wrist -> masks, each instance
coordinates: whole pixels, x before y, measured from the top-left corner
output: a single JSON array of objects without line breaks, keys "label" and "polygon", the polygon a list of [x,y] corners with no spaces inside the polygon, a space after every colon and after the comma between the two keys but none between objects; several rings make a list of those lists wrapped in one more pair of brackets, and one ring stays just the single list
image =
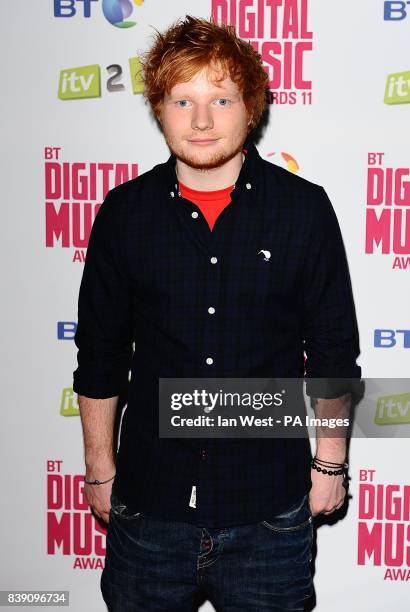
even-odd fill
[{"label": "wrist", "polygon": [[337,442],[334,440],[326,440],[318,441],[315,454],[317,458],[326,461],[341,463],[345,463],[347,453],[346,444],[345,440],[341,440]]},{"label": "wrist", "polygon": [[339,464],[343,464],[347,461],[346,456],[346,454],[342,454],[340,455],[317,451],[313,457],[314,458],[315,457],[319,460],[324,461],[322,462],[327,462]]},{"label": "wrist", "polygon": [[94,485],[103,485],[109,483],[113,481],[115,477],[115,474],[109,478],[102,479],[90,478],[89,478],[86,474],[84,480],[85,484]]},{"label": "wrist", "polygon": [[[87,475],[93,474],[99,474],[100,476],[104,476],[108,477],[114,474],[116,467],[113,457],[105,455],[98,454],[96,455],[87,455],[85,462],[86,471]],[[100,479],[98,475],[96,476],[96,478]]]}]

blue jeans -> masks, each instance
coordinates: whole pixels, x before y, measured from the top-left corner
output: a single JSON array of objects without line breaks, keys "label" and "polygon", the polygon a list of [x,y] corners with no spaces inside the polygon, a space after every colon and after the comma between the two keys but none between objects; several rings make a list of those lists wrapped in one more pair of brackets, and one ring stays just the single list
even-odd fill
[{"label": "blue jeans", "polygon": [[259,522],[224,528],[201,527],[185,522],[155,519],[139,513],[132,515],[113,492],[107,535],[107,549],[105,566],[101,576],[101,591],[109,612],[196,612],[199,591],[212,603],[217,612],[304,611],[304,601],[314,592],[310,567],[313,538],[313,523],[307,495],[290,506],[286,512]]}]

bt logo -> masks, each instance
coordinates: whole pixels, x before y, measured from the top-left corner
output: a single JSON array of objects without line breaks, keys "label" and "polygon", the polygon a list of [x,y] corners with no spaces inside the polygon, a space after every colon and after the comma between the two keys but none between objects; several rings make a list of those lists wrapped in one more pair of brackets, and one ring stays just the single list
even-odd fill
[{"label": "bt logo", "polygon": [[[125,20],[132,15],[134,9],[133,4],[136,6],[141,6],[144,0],[117,0],[102,0],[102,11],[106,19],[113,25],[120,28],[129,28],[135,26],[137,22]],[[75,16],[79,12],[81,6],[83,18],[91,18],[91,8],[95,2],[99,2],[99,0],[54,0],[54,17],[61,17],[66,18]]]},{"label": "bt logo", "polygon": [[374,329],[374,346],[377,348],[392,348],[398,344],[398,339],[397,337],[400,333],[400,343],[403,348],[410,349],[410,330],[402,329],[397,330],[387,329]]},{"label": "bt logo", "polygon": [[[58,92],[58,98],[62,100],[68,100],[101,97],[101,73],[99,64],[62,69],[60,73]],[[140,62],[138,57],[131,57],[128,61],[130,71],[133,95],[143,93],[144,87]],[[126,90],[124,84],[120,82],[123,72],[121,65],[117,64],[111,64],[105,68],[110,76],[107,80],[106,87],[108,92],[114,92]]]},{"label": "bt logo", "polygon": [[77,327],[77,323],[68,321],[57,321],[57,336],[58,340],[73,340]]},{"label": "bt logo", "polygon": [[384,1],[384,21],[399,21],[404,20],[407,16],[407,5],[410,5],[410,1],[398,0],[394,1]]}]

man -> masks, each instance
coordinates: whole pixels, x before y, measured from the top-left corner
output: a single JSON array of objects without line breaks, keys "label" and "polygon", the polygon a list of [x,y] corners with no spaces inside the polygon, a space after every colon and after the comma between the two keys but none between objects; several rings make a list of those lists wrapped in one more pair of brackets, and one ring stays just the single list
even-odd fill
[{"label": "man", "polygon": [[[318,438],[314,470],[308,439],[161,439],[158,434],[158,378],[251,377],[307,377],[307,393],[315,398],[317,414],[336,416],[347,413],[350,389],[340,382],[321,396],[317,379],[360,378],[358,331],[345,252],[335,212],[323,188],[262,160],[250,136],[264,110],[267,77],[258,54],[251,45],[237,38],[233,28],[188,16],[157,37],[143,61],[146,96],[158,120],[171,153],[168,161],[109,191],[93,224],[80,291],[77,329],[78,367],[74,374],[74,390],[78,393],[85,445],[86,475],[85,494],[94,513],[108,522],[106,563],[100,584],[110,611],[192,610],[197,592],[204,591],[218,611],[301,610],[313,587],[310,568],[314,515],[329,514],[344,503],[343,463],[347,452],[345,438]],[[128,391],[118,454],[113,451],[113,424],[119,395]],[[320,471],[329,462],[343,469]]]}]

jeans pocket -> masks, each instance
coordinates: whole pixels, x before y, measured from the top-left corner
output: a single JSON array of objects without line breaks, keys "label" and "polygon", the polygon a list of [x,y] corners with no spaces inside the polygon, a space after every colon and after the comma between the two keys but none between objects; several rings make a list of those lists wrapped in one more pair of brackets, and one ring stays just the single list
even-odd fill
[{"label": "jeans pocket", "polygon": [[141,512],[133,513],[130,510],[118,497],[113,491],[110,496],[110,500],[111,506],[110,511],[115,517],[119,517],[123,519],[132,520],[143,518]]},{"label": "jeans pocket", "polygon": [[305,494],[302,499],[294,503],[285,511],[267,520],[260,521],[260,524],[273,531],[280,532],[291,532],[300,530],[311,525],[313,519],[308,500],[308,494]]}]

